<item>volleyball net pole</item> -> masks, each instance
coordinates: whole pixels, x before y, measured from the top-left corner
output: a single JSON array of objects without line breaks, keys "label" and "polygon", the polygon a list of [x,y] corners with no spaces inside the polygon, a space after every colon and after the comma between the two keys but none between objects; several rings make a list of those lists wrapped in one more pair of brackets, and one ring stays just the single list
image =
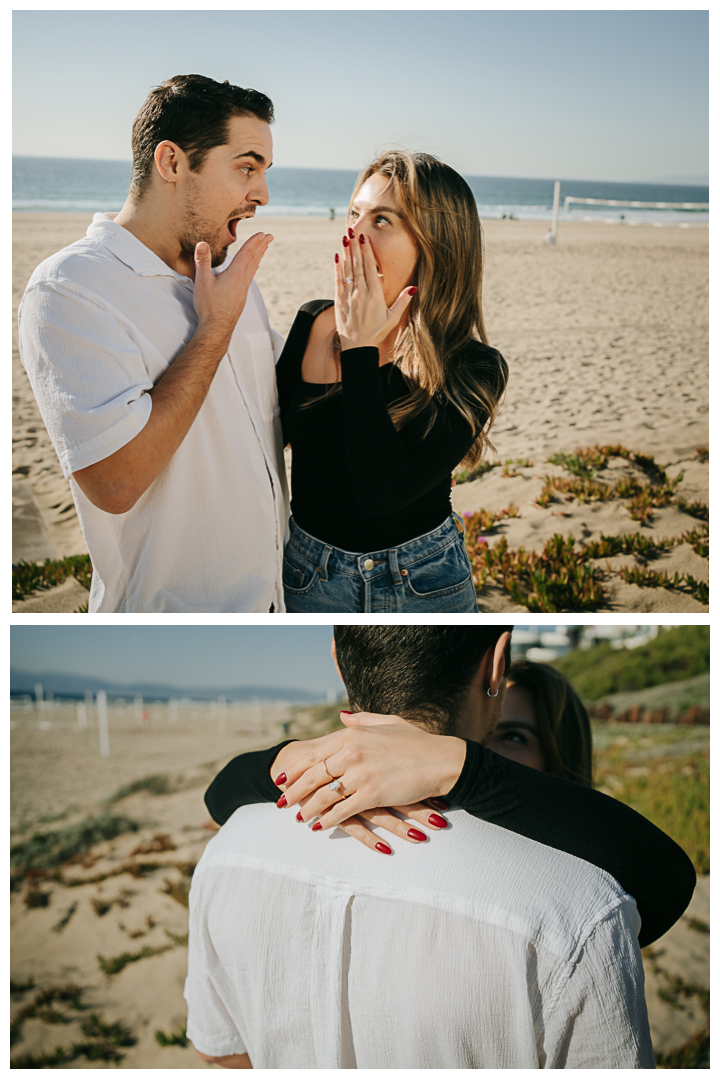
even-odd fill
[{"label": "volleyball net pole", "polygon": [[[551,231],[553,235],[557,238],[559,219],[559,212],[561,188],[561,182],[556,179],[554,187],[553,212],[552,228]],[[566,201],[566,212],[567,210],[567,199]]]}]

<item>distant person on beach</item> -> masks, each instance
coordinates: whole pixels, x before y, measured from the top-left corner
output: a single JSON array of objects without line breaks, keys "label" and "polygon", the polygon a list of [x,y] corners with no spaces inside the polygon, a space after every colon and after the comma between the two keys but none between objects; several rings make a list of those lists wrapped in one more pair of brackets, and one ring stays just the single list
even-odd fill
[{"label": "distant person on beach", "polygon": [[428,154],[386,153],[363,170],[352,196],[341,253],[335,255],[335,298],[306,303],[297,314],[276,370],[284,438],[292,447],[292,516],[283,572],[287,612],[380,612],[389,613],[478,612],[462,519],[451,512],[451,473],[461,463],[471,468],[482,459],[507,381],[507,366],[502,356],[487,344],[481,302],[483,260],[481,227],[472,190],[457,172]]},{"label": "distant person on beach", "polygon": [[256,232],[228,263],[225,254],[236,238],[236,225],[268,201],[265,173],[272,160],[273,104],[264,94],[196,75],[175,76],[151,92],[132,126],[133,169],[129,195],[119,215],[96,214],[85,237],[42,263],[31,277],[18,313],[20,354],[71,490],[93,565],[89,612],[282,612],[281,561],[287,522],[287,499],[274,370],[281,340],[272,330],[254,275],[273,236]]},{"label": "distant person on beach", "polygon": [[543,239],[543,243],[547,246],[554,245],[556,242],[556,234],[551,228],[545,235]]},{"label": "distant person on beach", "polygon": [[[207,847],[195,871],[190,897],[187,1034],[204,1059],[235,1068],[461,1069],[466,1068],[652,1068],[654,1063],[645,1003],[637,905],[612,876],[583,860],[454,808],[446,812],[446,829],[431,842],[400,846],[391,860],[342,840],[332,830],[303,828],[268,804],[240,808]],[[510,632],[505,626],[336,626],[336,655],[353,709],[399,708],[412,722],[380,723],[368,731],[392,758],[399,738],[408,746],[434,741],[434,768],[447,792],[461,768],[468,738],[478,747],[491,735],[502,707]],[[316,766],[339,778],[326,784],[333,801],[351,806],[360,774],[340,751]],[[488,754],[507,772],[540,778],[603,802],[604,796]],[[411,750],[400,784],[420,789],[430,773]],[[381,764],[369,781],[381,787],[386,777]]]}]

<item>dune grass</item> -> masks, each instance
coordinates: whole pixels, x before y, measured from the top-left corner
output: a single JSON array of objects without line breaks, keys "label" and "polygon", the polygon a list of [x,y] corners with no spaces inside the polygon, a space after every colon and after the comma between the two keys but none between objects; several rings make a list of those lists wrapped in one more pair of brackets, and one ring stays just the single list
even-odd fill
[{"label": "dune grass", "polygon": [[12,569],[12,600],[22,600],[36,592],[48,589],[60,584],[72,575],[85,588],[89,590],[92,576],[92,566],[89,555],[76,555],[58,559],[46,559],[43,563],[28,562],[21,559]]},{"label": "dune grass", "polygon": [[139,828],[137,823],[122,815],[104,813],[89,817],[78,823],[56,830],[34,834],[30,839],[14,845],[10,853],[12,869],[22,876],[33,870],[51,870],[87,854],[93,845]]},{"label": "dune grass", "polygon": [[613,649],[609,643],[572,651],[557,660],[556,665],[570,680],[584,699],[594,701],[611,694],[642,689],[671,682],[678,682],[710,671],[710,627],[700,625],[690,625],[679,627],[663,628],[654,639],[634,649]]},{"label": "dune grass", "polygon": [[[594,768],[594,785],[628,805],[650,820],[675,840],[690,857],[698,873],[707,875],[710,871],[710,764],[709,743],[690,752],[674,753],[674,743],[682,751],[687,737],[687,729],[663,725],[664,730],[650,726],[600,725],[593,723],[593,735],[602,735],[602,741],[595,737]],[[610,732],[614,737],[605,742]]]}]

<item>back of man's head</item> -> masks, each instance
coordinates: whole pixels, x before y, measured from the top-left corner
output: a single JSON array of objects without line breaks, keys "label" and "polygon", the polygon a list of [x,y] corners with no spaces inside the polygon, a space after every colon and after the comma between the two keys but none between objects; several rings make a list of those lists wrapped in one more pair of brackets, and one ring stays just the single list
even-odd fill
[{"label": "back of man's head", "polygon": [[229,120],[235,116],[253,116],[269,124],[275,119],[272,101],[262,93],[195,74],[173,76],[151,91],[134,121],[132,133],[133,164],[131,182],[131,192],[136,201],[140,200],[148,188],[152,174],[155,150],[159,143],[168,140],[179,146],[187,154],[191,170],[198,172],[210,150],[227,142]]},{"label": "back of man's head", "polygon": [[[470,687],[488,650],[494,648],[503,632],[512,632],[512,626],[393,626],[351,625],[334,627],[336,656],[352,710],[398,715],[440,734],[453,735]],[[505,654],[506,668],[510,663],[509,643]]]}]

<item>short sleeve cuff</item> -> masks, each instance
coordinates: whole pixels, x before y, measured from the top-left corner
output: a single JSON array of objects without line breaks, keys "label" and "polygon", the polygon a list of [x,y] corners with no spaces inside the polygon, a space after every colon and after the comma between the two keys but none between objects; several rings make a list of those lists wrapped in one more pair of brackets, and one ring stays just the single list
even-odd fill
[{"label": "short sleeve cuff", "polygon": [[76,446],[64,447],[58,455],[65,479],[70,479],[73,473],[105,459],[126,445],[141,432],[149,420],[152,409],[152,399],[148,393],[142,393],[140,397],[128,404],[126,413],[114,424],[94,437]]},{"label": "short sleeve cuff", "polygon": [[220,1057],[235,1054],[244,1054],[248,1051],[240,1038],[236,1035],[226,1040],[220,1040],[209,1037],[198,1030],[189,1021],[186,1032],[186,1036],[192,1043],[196,1050],[205,1055],[213,1057]]}]

